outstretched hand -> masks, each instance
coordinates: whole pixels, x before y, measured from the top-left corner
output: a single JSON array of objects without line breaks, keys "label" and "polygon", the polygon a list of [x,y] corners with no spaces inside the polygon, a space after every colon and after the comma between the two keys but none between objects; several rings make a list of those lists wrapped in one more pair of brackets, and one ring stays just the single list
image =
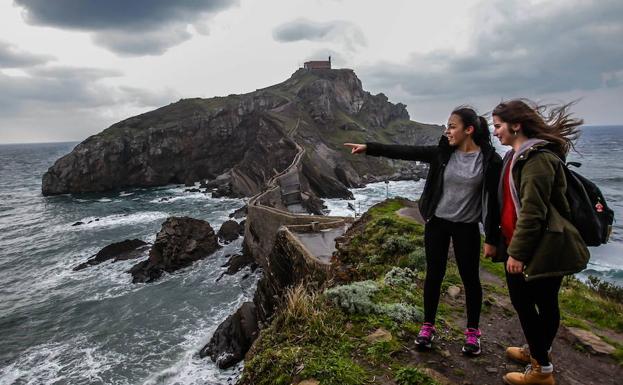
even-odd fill
[{"label": "outstretched hand", "polygon": [[344,143],[344,145],[351,148],[351,153],[354,154],[365,153],[365,152],[367,148],[366,144],[346,143]]}]

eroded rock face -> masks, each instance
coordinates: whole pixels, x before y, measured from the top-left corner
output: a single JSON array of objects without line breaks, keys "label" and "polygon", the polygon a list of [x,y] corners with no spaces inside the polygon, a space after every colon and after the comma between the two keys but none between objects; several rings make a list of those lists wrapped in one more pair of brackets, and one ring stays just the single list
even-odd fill
[{"label": "eroded rock face", "polygon": [[235,313],[231,315],[222,323],[218,327],[209,343],[200,351],[200,357],[204,357],[209,356],[217,365],[221,369],[229,367],[242,360],[259,332],[258,322],[255,305],[251,302],[245,302]]},{"label": "eroded rock face", "polygon": [[142,282],[150,282],[159,278],[165,271],[169,273],[189,265],[195,261],[211,254],[222,246],[218,244],[216,235],[208,222],[188,217],[170,217],[163,224],[149,253],[149,258],[132,267],[129,271],[133,277],[133,283]]},{"label": "eroded rock face", "polygon": [[[179,183],[189,184],[196,181],[221,177],[218,188],[221,193],[234,197],[250,196],[260,191],[261,185],[274,173],[273,169],[281,170],[287,166],[296,153],[295,145],[290,140],[284,139],[282,131],[274,122],[256,113],[239,116],[231,110],[205,112],[201,108],[188,106],[189,101],[184,101],[120,122],[99,134],[90,137],[75,147],[71,153],[59,159],[43,176],[42,191],[44,195],[105,191],[128,187],[145,187]],[[179,116],[179,110],[189,110],[187,116]]]},{"label": "eroded rock face", "polygon": [[121,260],[131,259],[140,257],[149,244],[138,239],[133,239],[114,243],[107,246],[100,250],[97,254],[93,256],[85,262],[80,264],[73,268],[74,271],[78,271],[91,266],[96,265],[111,259],[115,262]]},{"label": "eroded rock face", "polygon": [[[352,70],[319,70],[313,72],[317,78],[298,90],[297,96],[306,102],[305,104],[311,117],[319,124],[329,124],[336,119],[336,114],[342,112],[356,117],[368,126],[375,127],[382,127],[394,120],[409,119],[409,115],[404,104],[400,103],[396,104],[389,103],[388,99],[384,94],[372,95],[368,92],[364,91],[360,80]],[[351,128],[358,128],[356,123],[349,122]],[[299,73],[304,74],[305,70]]]},{"label": "eroded rock face", "polygon": [[305,159],[302,165],[302,172],[312,189],[318,193],[321,197],[331,198],[354,199],[353,193],[344,187],[346,186],[335,177],[325,172],[326,168],[322,167],[324,162],[316,162]]}]

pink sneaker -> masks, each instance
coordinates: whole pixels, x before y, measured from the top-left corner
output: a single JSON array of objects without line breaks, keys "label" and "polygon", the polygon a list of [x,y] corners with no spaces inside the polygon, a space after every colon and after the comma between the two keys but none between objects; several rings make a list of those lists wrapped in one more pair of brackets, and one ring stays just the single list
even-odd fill
[{"label": "pink sneaker", "polygon": [[479,329],[471,328],[467,328],[464,333],[465,335],[465,342],[462,348],[462,353],[469,355],[479,355],[481,352],[480,341],[481,333]]},{"label": "pink sneaker", "polygon": [[434,325],[430,323],[426,322],[422,325],[415,342],[418,346],[428,348],[432,348],[432,342],[435,337],[436,331]]}]

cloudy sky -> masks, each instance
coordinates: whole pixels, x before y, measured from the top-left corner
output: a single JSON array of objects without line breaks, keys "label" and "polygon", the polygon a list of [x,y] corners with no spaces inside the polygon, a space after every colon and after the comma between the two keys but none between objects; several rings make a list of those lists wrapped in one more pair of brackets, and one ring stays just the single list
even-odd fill
[{"label": "cloudy sky", "polygon": [[0,143],[63,141],[80,141],[122,119],[188,97],[208,97],[248,92],[286,80],[305,60],[332,57],[334,67],[353,68],[367,90],[373,93],[384,92],[392,102],[407,104],[412,120],[444,124],[451,109],[458,104],[470,104],[486,114],[499,100],[522,96],[553,104],[579,99],[574,111],[589,124],[623,124],[623,0],[564,0],[556,1],[482,0],[478,1],[346,0],[116,0],[98,1],[76,0],[0,0]]}]

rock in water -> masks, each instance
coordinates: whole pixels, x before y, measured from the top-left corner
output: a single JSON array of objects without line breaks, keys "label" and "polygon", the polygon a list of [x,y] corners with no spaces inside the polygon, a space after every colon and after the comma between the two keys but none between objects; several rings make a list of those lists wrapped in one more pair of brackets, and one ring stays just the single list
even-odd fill
[{"label": "rock in water", "polygon": [[[243,253],[241,254],[235,254],[230,256],[230,259],[221,267],[229,267],[223,274],[234,275],[243,268],[250,265],[252,272],[257,268],[257,264],[251,255],[247,253]],[[221,278],[220,276],[217,280]]]},{"label": "rock in water", "polygon": [[243,233],[244,229],[237,221],[231,220],[226,220],[221,226],[217,233],[218,238],[223,240],[226,244],[236,239]]},{"label": "rock in water", "polygon": [[74,271],[78,271],[90,266],[96,265],[114,258],[113,262],[135,258],[139,258],[148,244],[145,242],[138,239],[134,239],[130,240],[126,240],[108,245],[102,249],[95,255],[85,262],[73,268]]},{"label": "rock in water", "polygon": [[231,218],[238,219],[246,217],[247,213],[247,205],[245,204],[244,206],[236,210],[232,213],[229,214],[230,219]]},{"label": "rock in water", "polygon": [[243,359],[244,355],[249,349],[252,343],[255,339],[259,330],[256,313],[255,305],[251,302],[245,302],[236,312],[228,317],[224,322],[219,325],[210,341],[200,352],[201,357],[209,356],[216,363],[219,368],[224,369],[229,367]]},{"label": "rock in water", "polygon": [[163,224],[149,253],[149,258],[132,267],[129,271],[133,277],[133,283],[142,282],[150,282],[159,278],[165,272],[171,272],[187,266],[199,259],[211,254],[222,246],[218,244],[216,235],[208,222],[187,217],[170,217]]}]

